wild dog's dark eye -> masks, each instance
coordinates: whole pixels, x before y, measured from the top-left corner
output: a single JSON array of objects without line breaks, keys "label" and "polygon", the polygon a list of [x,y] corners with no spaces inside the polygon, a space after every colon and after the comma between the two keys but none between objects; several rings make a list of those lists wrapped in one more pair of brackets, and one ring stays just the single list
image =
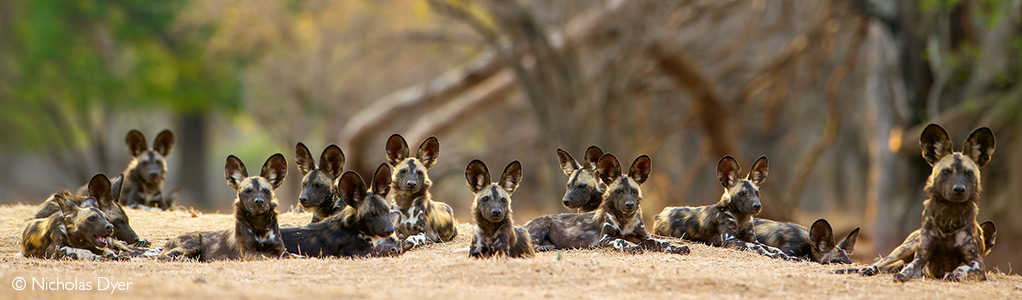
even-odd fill
[{"label": "wild dog's dark eye", "polygon": [[507,200],[507,197],[501,197],[501,202],[507,202],[508,198]]},{"label": "wild dog's dark eye", "polygon": [[243,191],[243,193],[250,193],[252,192],[252,188],[245,188]]},{"label": "wild dog's dark eye", "polygon": [[399,170],[399,174],[405,174],[407,173],[407,169],[405,169],[403,168]]},{"label": "wild dog's dark eye", "polygon": [[97,218],[97,216],[95,215],[90,215],[88,218],[89,221],[95,221]]},{"label": "wild dog's dark eye", "polygon": [[951,174],[952,172],[953,171],[949,168],[943,168],[942,171],[943,174]]},{"label": "wild dog's dark eye", "polygon": [[585,183],[579,183],[578,186],[578,188],[584,189],[588,187],[589,186]]},{"label": "wild dog's dark eye", "polygon": [[488,196],[484,196],[480,198],[480,201],[484,202],[488,201],[490,197]]},{"label": "wild dog's dark eye", "polygon": [[745,191],[741,191],[737,194],[741,197],[745,197],[747,194],[747,192]]},{"label": "wild dog's dark eye", "polygon": [[423,173],[423,171],[421,170],[416,170],[416,174],[418,175],[422,175]]},{"label": "wild dog's dark eye", "polygon": [[262,188],[261,191],[263,193],[268,193],[266,194],[270,193],[270,190],[267,188]]},{"label": "wild dog's dark eye", "polygon": [[761,193],[757,190],[755,190],[754,193],[754,195],[759,196],[760,194]]},{"label": "wild dog's dark eye", "polygon": [[974,171],[970,169],[967,169],[965,172],[966,175],[968,176],[972,176],[974,173]]}]

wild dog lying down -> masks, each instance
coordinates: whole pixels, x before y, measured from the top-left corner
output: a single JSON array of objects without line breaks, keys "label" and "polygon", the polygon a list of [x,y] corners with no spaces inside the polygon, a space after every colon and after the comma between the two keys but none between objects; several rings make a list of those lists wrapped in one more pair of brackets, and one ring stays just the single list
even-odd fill
[{"label": "wild dog lying down", "polygon": [[391,184],[393,189],[393,202],[392,209],[399,213],[397,224],[397,233],[399,238],[418,245],[428,242],[434,243],[447,242],[453,239],[457,234],[453,212],[450,206],[445,203],[432,200],[429,190],[432,184],[427,172],[436,162],[439,152],[439,143],[436,137],[431,136],[421,143],[415,157],[409,157],[409,149],[406,142],[402,136],[395,134],[388,139],[386,146],[386,152],[387,160],[393,168],[393,179]]},{"label": "wild dog lying down", "polygon": [[596,210],[601,204],[603,200],[603,194],[606,190],[606,185],[600,181],[599,177],[596,173],[596,166],[599,159],[604,153],[600,148],[594,145],[589,147],[585,153],[583,164],[579,164],[569,153],[561,149],[557,149],[557,156],[561,169],[568,178],[566,185],[566,190],[562,200],[563,205],[567,208],[572,209],[578,209],[578,212],[588,212]]},{"label": "wild dog lying down", "polygon": [[[123,175],[117,176],[111,184],[105,175],[99,174],[94,176],[86,186],[86,192],[81,194],[90,195],[87,197],[72,197],[68,198],[81,207],[83,200],[91,198],[96,202],[97,206],[104,214],[108,220],[114,227],[114,238],[115,238],[127,244],[139,247],[148,247],[151,243],[147,240],[139,240],[138,236],[129,224],[129,219],[118,202],[118,198],[122,189]],[[57,201],[56,197],[52,197],[45,201],[35,216],[35,218],[46,218],[55,213],[58,213],[62,211]],[[100,185],[109,185],[111,189],[110,197],[96,197],[94,188]]]},{"label": "wild dog lying down", "polygon": [[765,245],[776,247],[789,256],[806,259],[823,264],[851,264],[850,256],[853,251],[859,231],[858,227],[851,231],[846,238],[836,243],[831,226],[825,219],[820,219],[814,222],[809,229],[797,224],[754,218],[753,225],[757,241]]},{"label": "wild dog lying down", "polygon": [[476,222],[473,239],[470,245],[469,256],[479,258],[485,258],[493,256],[502,256],[516,258],[533,256],[533,248],[528,231],[519,226],[515,226],[512,218],[511,203],[511,196],[518,186],[522,179],[523,173],[522,167],[519,161],[513,161],[505,168],[498,182],[491,182],[489,171],[483,162],[479,160],[472,160],[466,168],[465,175],[469,188],[474,193],[473,210],[473,217]]},{"label": "wild dog lying down", "polygon": [[345,156],[338,146],[331,144],[321,154],[318,167],[309,150],[303,143],[298,143],[296,147],[296,164],[302,176],[301,187],[301,192],[298,199],[300,204],[304,209],[313,213],[311,222],[316,223],[343,210],[345,206],[344,202],[338,200],[334,182],[341,175],[345,161]]},{"label": "wild dog lying down", "polygon": [[247,169],[240,159],[232,155],[227,158],[225,168],[225,177],[228,185],[236,191],[237,195],[234,201],[235,228],[217,231],[193,232],[181,235],[170,240],[159,255],[162,259],[185,257],[204,261],[268,257],[281,257],[285,252],[277,221],[275,190],[282,184],[287,173],[287,164],[284,156],[278,153],[272,156],[264,163],[259,176],[248,177]]},{"label": "wild dog lying down", "polygon": [[157,136],[152,148],[150,149],[143,134],[137,130],[132,130],[126,135],[125,142],[133,159],[122,173],[125,177],[119,203],[133,208],[146,207],[157,207],[166,211],[172,207],[176,197],[176,192],[164,196],[162,188],[167,172],[166,158],[171,152],[175,143],[174,134],[168,130],[161,131]]},{"label": "wild dog lying down", "polygon": [[791,259],[778,249],[759,244],[754,233],[752,218],[760,212],[762,207],[759,196],[759,187],[765,180],[768,174],[769,164],[766,156],[762,156],[755,161],[750,172],[744,179],[740,177],[741,169],[737,161],[732,156],[725,156],[717,164],[717,177],[725,190],[717,204],[697,207],[668,207],[654,217],[654,234],[682,238],[715,246],[722,246],[743,249],[748,248],[760,254],[778,258]]},{"label": "wild dog lying down", "polygon": [[681,246],[652,238],[648,235],[643,224],[639,206],[642,199],[642,194],[639,186],[647,179],[651,170],[651,160],[649,156],[643,155],[635,159],[626,175],[622,176],[619,161],[611,154],[604,154],[598,162],[597,171],[600,177],[607,185],[607,192],[603,194],[603,202],[597,210],[586,213],[570,213],[544,216],[531,220],[525,225],[537,250],[546,251],[557,249],[594,248],[596,247],[611,248],[630,253],[639,253],[645,250],[682,254],[688,254],[691,250],[686,246]]},{"label": "wild dog lying down", "polygon": [[89,189],[92,196],[87,197],[74,195],[65,190],[52,195],[46,202],[52,203],[58,207],[60,211],[51,214],[44,218],[38,218],[29,222],[23,233],[21,243],[22,253],[27,257],[54,259],[80,259],[89,260],[112,259],[118,258],[117,254],[110,248],[115,229],[114,225],[109,222],[104,214],[99,208],[97,201],[112,201],[113,193],[109,182],[105,176],[97,175],[90,182]]},{"label": "wild dog lying down", "polygon": [[[351,171],[345,172],[336,182],[336,189],[341,200],[348,204],[342,211],[320,222],[298,227],[286,227],[281,229],[282,238],[288,252],[305,256],[326,257],[358,257],[387,255],[391,254],[391,249],[374,252],[375,241],[393,235],[394,228],[389,209],[385,201],[391,182],[391,171],[389,165],[381,164],[375,172],[371,185],[367,187],[361,176]],[[393,246],[393,252],[403,248],[400,243]]]},{"label": "wild dog lying down", "polygon": [[[863,275],[874,275],[880,270],[888,271],[903,263],[909,262],[893,277],[895,281],[904,282],[925,275],[932,278],[941,278],[952,281],[959,281],[969,279],[986,280],[983,257],[988,251],[987,246],[991,246],[994,232],[993,223],[984,229],[976,220],[981,189],[980,168],[989,162],[995,149],[995,139],[991,129],[984,127],[977,129],[970,134],[961,152],[954,152],[952,142],[947,132],[940,125],[930,124],[923,130],[920,139],[923,159],[933,167],[924,189],[930,197],[923,204],[922,227],[889,255],[859,273]],[[992,238],[990,244],[985,240],[988,236]]]}]

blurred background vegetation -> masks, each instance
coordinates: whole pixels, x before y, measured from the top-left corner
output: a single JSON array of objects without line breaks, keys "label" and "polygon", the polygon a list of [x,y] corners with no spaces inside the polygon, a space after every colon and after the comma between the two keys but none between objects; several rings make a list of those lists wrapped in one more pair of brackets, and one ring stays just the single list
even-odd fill
[{"label": "blurred background vegetation", "polygon": [[[428,135],[438,135],[442,146],[438,165],[430,171],[435,199],[452,204],[461,222],[469,221],[470,194],[461,175],[467,162],[478,157],[498,170],[513,159],[522,160],[526,174],[513,205],[520,223],[542,214],[568,211],[559,204],[566,180],[556,165],[555,148],[564,148],[577,158],[592,143],[628,162],[642,153],[653,156],[654,168],[642,205],[647,221],[667,205],[704,205],[716,202],[722,190],[714,175],[715,162],[725,154],[735,155],[746,168],[759,154],[771,157],[770,175],[763,189],[764,217],[807,224],[818,218],[829,218],[839,236],[860,225],[864,230],[855,250],[861,263],[888,252],[920,224],[922,189],[930,169],[921,158],[917,144],[922,126],[932,122],[943,124],[959,147],[969,132],[982,125],[993,128],[999,143],[992,163],[984,168],[980,220],[994,220],[1001,236],[987,265],[1011,273],[1022,233],[1022,185],[1022,120],[1019,109],[1022,71],[1022,9],[1018,0],[843,0],[815,1],[497,0],[279,1],[11,0],[0,4],[0,203],[38,203],[55,190],[80,186],[94,173],[118,174],[130,159],[122,140],[129,129],[141,129],[151,141],[159,130],[170,128],[178,135],[165,188],[183,187],[179,204],[207,211],[229,211],[233,192],[222,181],[223,160],[229,154],[239,155],[254,172],[271,153],[282,152],[293,166],[295,143],[304,142],[317,154],[331,142],[340,145],[347,156],[346,168],[366,174],[384,160],[383,143],[391,133],[403,133],[413,148]],[[291,166],[289,179],[278,193],[281,210],[295,210],[300,174]]]}]

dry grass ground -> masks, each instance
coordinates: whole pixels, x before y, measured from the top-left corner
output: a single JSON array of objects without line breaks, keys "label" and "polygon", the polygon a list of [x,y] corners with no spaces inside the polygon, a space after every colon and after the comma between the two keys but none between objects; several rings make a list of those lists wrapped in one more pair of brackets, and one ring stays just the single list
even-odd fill
[{"label": "dry grass ground", "polygon": [[[654,253],[631,255],[601,250],[564,251],[539,254],[534,259],[496,260],[476,260],[452,251],[466,246],[471,238],[462,234],[453,243],[428,246],[395,258],[357,259],[298,259],[204,263],[188,262],[157,262],[146,259],[118,262],[50,261],[20,257],[18,242],[27,220],[36,211],[33,205],[0,206],[0,298],[110,298],[110,291],[98,291],[97,282],[101,276],[113,281],[131,281],[128,291],[114,291],[113,297],[148,298],[291,298],[325,296],[330,298],[479,299],[535,299],[542,298],[571,299],[732,298],[925,298],[1022,299],[1022,277],[990,272],[986,282],[951,283],[927,279],[902,284],[892,283],[890,275],[867,277],[829,274],[836,266],[785,262],[736,251],[691,244],[692,255],[682,256]],[[161,212],[128,210],[133,226],[138,233],[160,247],[173,236],[186,231],[231,227],[232,218],[226,214],[200,214],[194,217],[185,211]],[[31,279],[92,282],[93,291],[33,291]],[[304,224],[310,217],[306,214],[283,213],[280,218],[281,224]],[[13,291],[12,282],[18,277],[25,278],[29,286],[25,291]],[[470,224],[460,224],[459,233],[471,232]]]}]

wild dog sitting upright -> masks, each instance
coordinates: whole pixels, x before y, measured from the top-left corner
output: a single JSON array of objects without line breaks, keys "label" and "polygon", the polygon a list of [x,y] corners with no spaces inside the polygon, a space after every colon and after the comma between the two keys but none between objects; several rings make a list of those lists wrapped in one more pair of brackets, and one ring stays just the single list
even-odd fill
[{"label": "wild dog sitting upright", "polygon": [[[123,182],[123,174],[116,177],[110,185],[111,189],[110,197],[96,197],[92,195],[93,191],[87,187],[100,183],[96,181],[109,181],[105,175],[99,174],[91,179],[89,184],[85,185],[87,191],[83,194],[90,195],[96,202],[97,206],[114,226],[115,230],[113,237],[130,245],[134,245],[140,247],[147,247],[151,243],[147,240],[139,240],[139,237],[129,224],[128,217],[118,202],[118,198],[120,194]],[[56,197],[52,197],[45,201],[35,216],[35,218],[46,218],[54,213],[58,213],[62,211],[58,203]],[[80,206],[87,197],[71,197],[70,199]]]},{"label": "wild dog sitting upright", "polygon": [[157,136],[152,148],[150,149],[143,134],[137,130],[132,130],[126,135],[125,142],[133,159],[122,173],[125,177],[121,194],[119,201],[122,205],[126,205],[133,208],[138,208],[143,206],[160,208],[166,210],[172,207],[176,194],[164,195],[162,189],[167,169],[166,158],[173,149],[175,142],[174,134],[168,130],[161,131]]},{"label": "wild dog sitting upright", "polygon": [[474,195],[473,208],[473,217],[476,222],[475,230],[469,253],[472,257],[483,258],[494,256],[503,256],[515,258],[533,256],[533,248],[528,231],[519,226],[515,226],[511,214],[511,196],[522,179],[523,173],[520,162],[516,161],[511,162],[504,170],[498,182],[491,182],[488,170],[484,163],[479,160],[473,160],[468,165],[465,172],[467,183]]},{"label": "wild dog sitting upright", "polygon": [[640,186],[649,176],[652,166],[650,156],[642,155],[634,160],[627,175],[622,176],[620,163],[612,154],[604,154],[598,162],[597,171],[600,177],[607,185],[607,191],[603,195],[603,202],[597,210],[586,213],[572,213],[543,216],[529,221],[525,226],[537,250],[544,251],[556,249],[568,249],[602,247],[611,248],[630,253],[637,253],[647,250],[681,254],[688,254],[691,250],[686,246],[680,246],[652,238],[648,235],[642,222],[641,211],[639,207],[642,197]]},{"label": "wild dog sitting upright", "polygon": [[604,153],[600,148],[594,145],[589,147],[585,153],[583,164],[579,164],[569,153],[561,149],[557,149],[557,156],[561,169],[568,178],[566,185],[566,190],[562,200],[563,205],[570,209],[578,209],[578,212],[588,212],[596,210],[601,204],[603,200],[603,194],[606,190],[606,185],[601,181],[596,171],[597,162]]},{"label": "wild dog sitting upright", "polygon": [[346,172],[336,180],[336,189],[340,197],[347,205],[341,212],[319,222],[299,227],[285,227],[280,230],[288,252],[306,256],[325,257],[356,257],[388,255],[404,248],[396,244],[394,250],[374,251],[374,240],[390,237],[395,230],[385,198],[390,189],[391,177],[391,169],[387,164],[381,164],[377,169],[372,179],[371,186],[367,187],[361,176],[351,171]]},{"label": "wild dog sitting upright", "polygon": [[296,164],[303,177],[301,183],[301,193],[298,199],[300,206],[313,213],[311,222],[316,223],[344,209],[345,205],[344,201],[338,201],[334,181],[341,175],[345,161],[345,156],[339,147],[333,144],[327,147],[320,156],[319,165],[314,162],[311,152],[303,143],[298,143],[296,147]]},{"label": "wild dog sitting upright", "polygon": [[102,211],[98,208],[97,199],[101,201],[113,201],[113,192],[109,182],[105,176],[97,175],[90,181],[89,189],[91,196],[87,197],[74,195],[67,191],[62,191],[52,195],[46,202],[51,202],[61,210],[43,218],[38,218],[29,222],[24,231],[21,241],[22,253],[27,257],[54,259],[81,259],[92,260],[117,258],[116,254],[108,248],[109,242],[115,231],[114,225],[109,222]]},{"label": "wild dog sitting upright", "polygon": [[946,130],[939,125],[929,124],[923,131],[920,138],[923,159],[933,167],[924,189],[930,197],[923,203],[922,227],[889,255],[861,271],[862,275],[873,275],[880,271],[908,262],[894,277],[895,281],[907,281],[925,274],[929,277],[955,281],[969,279],[986,280],[983,257],[988,251],[988,246],[992,246],[994,230],[993,223],[978,224],[976,220],[981,189],[980,168],[989,162],[995,149],[995,139],[991,129],[984,127],[977,129],[970,134],[961,152],[954,152],[952,142]]},{"label": "wild dog sitting upright", "polygon": [[851,264],[849,256],[853,251],[860,228],[853,229],[844,240],[835,243],[834,236],[831,226],[825,219],[820,219],[814,222],[809,229],[797,224],[773,221],[757,218],[753,220],[755,233],[758,243],[778,248],[787,255],[806,259],[823,264]]},{"label": "wild dog sitting upright", "polygon": [[287,173],[287,163],[282,154],[273,154],[264,164],[259,176],[249,177],[245,166],[240,159],[232,155],[227,158],[225,169],[225,178],[228,183],[237,193],[234,203],[235,228],[218,231],[194,232],[181,235],[170,240],[160,254],[160,258],[186,257],[204,261],[261,257],[279,257],[285,253],[278,226],[276,209],[277,203],[274,191],[282,184]]},{"label": "wild dog sitting upright", "polygon": [[762,206],[759,197],[759,187],[768,175],[768,160],[766,156],[762,156],[755,161],[750,172],[745,179],[740,178],[741,169],[737,161],[732,156],[725,156],[717,164],[717,176],[725,190],[719,202],[713,205],[694,207],[668,207],[654,217],[654,234],[682,238],[715,246],[728,246],[742,249],[749,248],[767,256],[789,258],[778,249],[770,247],[766,248],[758,244],[753,228],[752,217],[760,212]]},{"label": "wild dog sitting upright", "polygon": [[403,137],[395,133],[388,140],[386,144],[386,153],[388,161],[394,170],[392,186],[393,190],[393,209],[401,213],[397,226],[397,233],[400,239],[409,241],[416,245],[426,242],[447,242],[453,239],[457,234],[453,212],[450,206],[445,203],[432,200],[429,190],[432,184],[427,172],[436,162],[439,152],[439,143],[436,137],[431,136],[422,142],[415,157],[409,157],[409,149]]}]

